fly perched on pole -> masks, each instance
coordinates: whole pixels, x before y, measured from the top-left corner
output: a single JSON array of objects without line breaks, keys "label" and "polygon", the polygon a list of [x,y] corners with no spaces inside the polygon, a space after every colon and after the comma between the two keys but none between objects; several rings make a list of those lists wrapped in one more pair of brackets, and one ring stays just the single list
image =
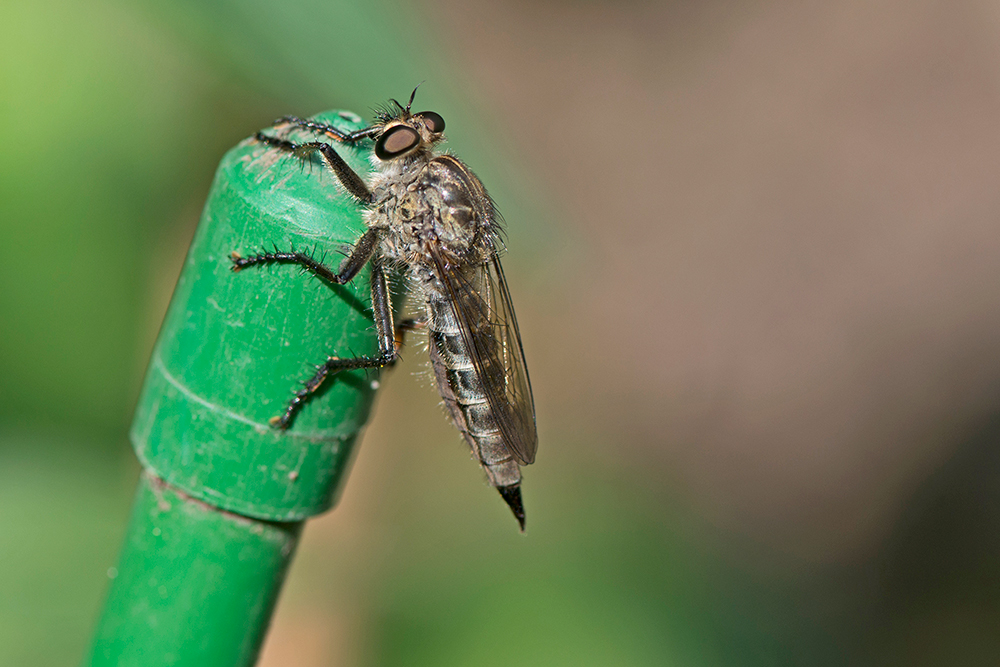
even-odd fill
[{"label": "fly perched on pole", "polygon": [[[479,178],[458,158],[435,148],[444,138],[444,118],[432,111],[410,113],[416,88],[405,107],[394,99],[370,127],[347,133],[326,123],[290,116],[277,120],[275,126],[312,133],[316,140],[296,144],[285,137],[258,132],[255,139],[304,161],[318,153],[343,187],[367,209],[364,217],[367,229],[336,271],[306,252],[273,250],[244,257],[232,252],[232,271],[273,263],[297,264],[327,282],[344,286],[367,264],[371,264],[371,298],[380,355],[352,357],[329,356],[290,401],[283,413],[270,420],[274,427],[287,430],[301,406],[330,377],[343,370],[385,367],[395,362],[405,329],[427,328],[430,359],[440,394],[457,428],[524,530],[525,517],[520,488],[520,467],[534,462],[537,444],[533,399],[515,314],[499,258],[503,250],[501,218]],[[386,276],[387,271],[400,271],[407,279],[411,294],[423,303],[423,318],[394,324]],[[332,144],[322,139],[349,144],[372,139],[374,174],[367,182],[346,163]]]}]

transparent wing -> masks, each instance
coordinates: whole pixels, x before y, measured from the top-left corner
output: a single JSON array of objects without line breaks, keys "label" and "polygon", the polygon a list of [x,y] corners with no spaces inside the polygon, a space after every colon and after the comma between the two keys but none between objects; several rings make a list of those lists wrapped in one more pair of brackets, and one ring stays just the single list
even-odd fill
[{"label": "transparent wing", "polygon": [[461,333],[492,412],[505,442],[516,460],[523,465],[533,463],[537,448],[537,437],[533,398],[516,318],[499,258],[495,253],[488,263],[473,267],[451,266],[439,253],[434,253],[437,273],[452,303]]}]

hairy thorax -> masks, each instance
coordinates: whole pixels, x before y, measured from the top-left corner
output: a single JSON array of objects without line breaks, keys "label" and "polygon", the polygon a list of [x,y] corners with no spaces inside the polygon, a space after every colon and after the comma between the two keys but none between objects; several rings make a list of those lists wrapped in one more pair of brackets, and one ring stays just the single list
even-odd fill
[{"label": "hairy thorax", "polygon": [[465,264],[478,264],[487,261],[490,249],[488,241],[491,211],[481,183],[458,159],[446,154],[431,158],[427,154],[414,156],[404,163],[378,173],[373,180],[374,204],[367,217],[367,226],[382,229],[382,254],[386,259],[406,265],[413,269],[431,264],[434,252],[447,262],[460,261]]}]

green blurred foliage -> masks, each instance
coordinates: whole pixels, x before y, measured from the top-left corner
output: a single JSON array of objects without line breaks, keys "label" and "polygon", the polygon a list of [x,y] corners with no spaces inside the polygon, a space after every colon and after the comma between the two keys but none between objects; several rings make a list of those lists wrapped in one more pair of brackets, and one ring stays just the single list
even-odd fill
[{"label": "green blurred foliage", "polygon": [[[405,6],[379,3],[305,2],[283,5],[279,13],[266,2],[115,3],[96,0],[83,4],[53,2],[8,4],[0,30],[0,133],[5,149],[0,157],[0,222],[3,233],[0,308],[5,314],[0,337],[0,423],[55,423],[114,436],[125,427],[151,337],[144,330],[152,285],[167,262],[151,265],[167,239],[175,239],[177,226],[191,230],[218,159],[227,148],[273,118],[293,111],[304,115],[332,107],[366,110],[392,96],[404,96],[430,72],[446,72],[422,38],[421,22]],[[458,117],[453,135],[475,134],[474,123],[461,122],[469,107],[451,99],[444,74],[426,88],[427,96]],[[484,152],[472,142],[473,161]]]},{"label": "green blurred foliage", "polygon": [[[413,8],[397,3],[299,2],[276,6],[261,2],[43,2],[6,4],[0,26],[0,229],[3,239],[0,266],[0,442],[0,518],[6,534],[2,550],[0,664],[64,665],[82,655],[121,536],[136,468],[125,437],[148,352],[218,159],[227,148],[281,114],[308,114],[330,107],[354,108],[363,114],[389,97],[403,97],[420,81],[433,77],[421,94],[448,112],[455,140],[477,136],[467,100],[448,86],[448,75]],[[470,162],[488,153],[488,143],[469,141]]]},{"label": "green blurred foliage", "polygon": [[1,30],[4,54],[0,61],[2,139],[7,148],[0,163],[0,214],[5,239],[0,278],[5,287],[0,300],[6,323],[0,330],[0,422],[11,424],[47,423],[118,438],[127,424],[137,385],[136,369],[149,341],[140,331],[152,276],[149,262],[166,227],[177,224],[212,175],[214,156],[246,132],[230,123],[244,119],[246,96],[178,47],[176,38],[133,9],[104,3],[9,6]]},{"label": "green blurred foliage", "polygon": [[6,433],[0,439],[0,524],[3,528],[0,550],[0,661],[4,665],[58,665],[77,664],[88,641],[123,533],[138,466],[131,461],[94,457],[93,449],[102,443],[29,434]]}]

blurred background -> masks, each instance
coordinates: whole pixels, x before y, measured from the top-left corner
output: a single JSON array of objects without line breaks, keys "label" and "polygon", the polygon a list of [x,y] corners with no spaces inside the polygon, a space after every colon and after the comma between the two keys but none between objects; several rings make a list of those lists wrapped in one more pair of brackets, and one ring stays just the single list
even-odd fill
[{"label": "blurred background", "polygon": [[[227,149],[280,115],[344,107],[362,113],[423,81],[416,106],[442,112],[452,148],[480,174],[509,222],[507,271],[532,375],[541,443],[537,464],[526,470],[527,536],[522,536],[440,409],[421,354],[412,354],[389,375],[337,509],[309,523],[264,650],[262,665],[983,665],[1000,663],[1000,346],[1000,5],[980,0],[573,2],[512,0],[326,1],[146,0],[15,0],[0,7],[0,650],[0,665],[72,665],[83,655],[114,564],[139,470],[125,438],[145,365],[218,161]],[[430,475],[440,480],[433,490],[410,481]]]}]

